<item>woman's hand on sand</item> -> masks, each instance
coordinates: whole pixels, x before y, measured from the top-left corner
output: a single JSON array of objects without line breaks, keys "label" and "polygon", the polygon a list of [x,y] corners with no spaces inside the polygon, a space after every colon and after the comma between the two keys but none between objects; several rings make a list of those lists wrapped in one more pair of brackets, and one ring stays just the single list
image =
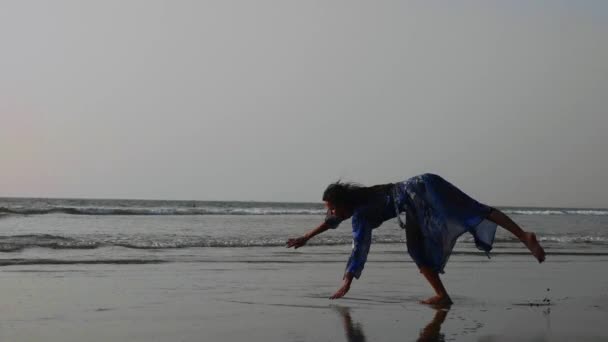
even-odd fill
[{"label": "woman's hand on sand", "polygon": [[344,279],[343,284],[330,298],[331,299],[337,299],[342,297],[349,291],[352,281],[353,277],[353,273],[346,273],[343,279]]},{"label": "woman's hand on sand", "polygon": [[296,249],[303,246],[307,243],[308,239],[307,237],[303,236],[301,237],[288,239],[286,246],[288,248],[294,247],[294,249]]}]

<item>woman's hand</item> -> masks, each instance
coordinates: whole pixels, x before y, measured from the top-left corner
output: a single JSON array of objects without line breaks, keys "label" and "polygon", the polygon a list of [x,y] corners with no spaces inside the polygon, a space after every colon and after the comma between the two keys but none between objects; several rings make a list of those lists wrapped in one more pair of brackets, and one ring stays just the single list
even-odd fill
[{"label": "woman's hand", "polygon": [[329,226],[324,222],[321,224],[316,228],[308,232],[302,236],[301,237],[288,239],[286,246],[288,248],[293,247],[296,249],[305,245],[309,239],[329,229]]},{"label": "woman's hand", "polygon": [[294,247],[296,249],[303,246],[307,243],[308,239],[306,236],[296,238],[288,239],[286,246],[288,248]]},{"label": "woman's hand", "polygon": [[337,299],[342,297],[349,291],[353,278],[353,274],[351,273],[346,273],[343,278],[344,279],[343,284],[330,298],[331,299]]}]

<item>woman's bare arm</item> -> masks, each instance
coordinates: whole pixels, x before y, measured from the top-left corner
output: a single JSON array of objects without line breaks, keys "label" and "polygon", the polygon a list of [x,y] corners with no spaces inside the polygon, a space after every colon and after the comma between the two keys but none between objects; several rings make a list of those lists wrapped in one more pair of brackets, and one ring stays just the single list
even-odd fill
[{"label": "woman's bare arm", "polygon": [[293,247],[296,249],[305,245],[308,240],[315,236],[324,232],[329,229],[330,229],[329,225],[325,222],[324,222],[316,228],[308,232],[302,236],[301,237],[288,239],[286,247],[289,248]]}]

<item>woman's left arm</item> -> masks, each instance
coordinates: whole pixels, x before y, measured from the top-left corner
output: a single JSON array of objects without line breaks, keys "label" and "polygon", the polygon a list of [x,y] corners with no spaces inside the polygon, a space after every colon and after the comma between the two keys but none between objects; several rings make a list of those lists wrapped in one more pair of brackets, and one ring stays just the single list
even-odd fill
[{"label": "woman's left arm", "polygon": [[353,278],[359,278],[365,265],[371,244],[373,227],[369,222],[369,221],[359,215],[353,215],[353,247],[350,258],[349,258],[344,276],[342,286],[329,299],[337,299],[342,297],[349,291]]},{"label": "woman's left arm", "polygon": [[349,291],[352,281],[354,277],[353,273],[347,272],[346,272],[343,278],[343,285],[329,298],[332,299],[337,299],[342,297]]}]

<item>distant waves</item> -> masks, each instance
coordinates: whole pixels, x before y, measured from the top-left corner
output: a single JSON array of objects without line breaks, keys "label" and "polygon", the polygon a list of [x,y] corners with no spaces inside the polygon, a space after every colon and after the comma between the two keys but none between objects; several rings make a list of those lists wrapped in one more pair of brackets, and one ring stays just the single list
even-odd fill
[{"label": "distant waves", "polygon": [[90,215],[95,216],[118,215],[136,215],[145,216],[164,215],[168,216],[187,215],[322,215],[326,211],[317,209],[296,208],[292,209],[266,207],[254,208],[216,208],[212,207],[196,208],[173,208],[169,207],[159,208],[122,208],[100,207],[58,207],[36,208],[12,208],[0,207],[0,214],[36,215],[53,214]]},{"label": "distant waves", "polygon": [[[309,207],[254,207],[250,206],[244,207],[223,207],[219,206],[189,207],[88,207],[47,206],[45,207],[21,207],[0,207],[0,218],[10,215],[38,215],[57,214],[80,215],[103,216],[113,215],[120,216],[126,216],[130,215],[139,216],[150,216],[161,215],[165,216],[196,215],[314,215],[319,216],[325,214],[325,210],[320,208]],[[595,216],[603,216],[608,215],[608,210],[602,209],[550,209],[528,208],[507,208],[502,210],[507,214],[522,215],[572,215]]]}]

